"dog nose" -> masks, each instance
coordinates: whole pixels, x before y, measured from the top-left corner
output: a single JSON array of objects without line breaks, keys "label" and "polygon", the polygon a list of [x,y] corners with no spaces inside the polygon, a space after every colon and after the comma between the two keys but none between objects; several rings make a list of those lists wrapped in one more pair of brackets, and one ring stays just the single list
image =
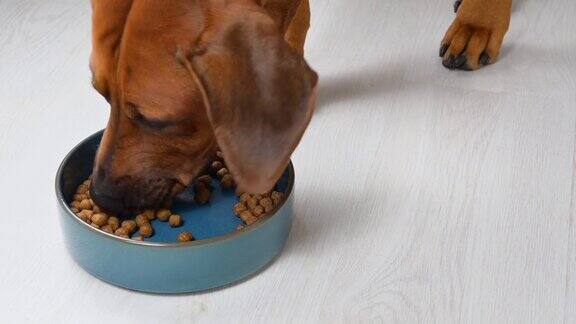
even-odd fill
[{"label": "dog nose", "polygon": [[108,196],[100,191],[96,185],[92,184],[90,190],[91,197],[94,202],[98,206],[104,211],[111,214],[118,215],[122,214],[124,208],[123,199],[116,198]]},{"label": "dog nose", "polygon": [[118,195],[118,190],[114,186],[110,185],[108,181],[102,176],[103,172],[96,172],[90,187],[90,194],[93,201],[103,210],[108,213],[119,215],[124,212],[124,200],[122,195]]}]

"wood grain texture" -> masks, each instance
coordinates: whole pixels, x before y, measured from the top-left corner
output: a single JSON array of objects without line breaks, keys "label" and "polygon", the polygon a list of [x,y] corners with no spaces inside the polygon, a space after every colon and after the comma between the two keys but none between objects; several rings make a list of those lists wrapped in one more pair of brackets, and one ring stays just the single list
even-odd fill
[{"label": "wood grain texture", "polygon": [[6,322],[72,323],[76,322],[201,323],[576,323],[576,104],[576,2],[569,0],[517,0],[500,62],[473,73],[444,70],[436,53],[441,38],[453,15],[451,1],[312,0],[312,24],[305,54],[321,76],[319,108],[293,159],[296,167],[296,217],[290,239],[281,257],[269,269],[241,284],[208,293],[173,296],[159,296],[126,291],[98,281],[79,268],[66,254],[59,231],[52,183],[59,162],[75,143],[105,125],[109,108],[91,87],[88,63],[90,48],[90,10],[88,1],[1,0],[0,5],[0,198],[2,214],[0,218],[0,312]]}]

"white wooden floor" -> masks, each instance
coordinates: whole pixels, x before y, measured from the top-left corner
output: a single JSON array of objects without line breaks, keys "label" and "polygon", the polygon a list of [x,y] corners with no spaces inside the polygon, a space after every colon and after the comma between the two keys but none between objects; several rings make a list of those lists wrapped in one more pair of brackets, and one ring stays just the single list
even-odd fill
[{"label": "white wooden floor", "polygon": [[91,87],[88,68],[90,16],[89,1],[0,0],[0,295],[1,322],[68,323],[190,323],[348,323],[365,322],[404,323],[576,323],[576,225],[574,188],[576,119],[576,3],[572,0],[519,0],[515,2],[511,28],[499,63],[474,73],[447,71],[437,57],[440,38],[453,17],[451,1],[312,0],[313,20],[306,55],[321,76],[321,98],[316,116],[294,157],[297,174],[296,218],[289,242],[282,256],[266,271],[244,283],[225,289],[197,295],[159,296],[121,290],[92,278],[71,260],[64,249],[56,214],[53,184],[56,168],[67,151],[77,142],[105,125],[109,108]]}]

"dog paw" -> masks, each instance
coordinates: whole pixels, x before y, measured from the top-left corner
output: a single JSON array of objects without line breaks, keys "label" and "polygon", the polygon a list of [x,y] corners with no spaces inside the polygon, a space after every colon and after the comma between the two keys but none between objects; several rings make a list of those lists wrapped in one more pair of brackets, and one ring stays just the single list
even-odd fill
[{"label": "dog paw", "polygon": [[[508,28],[510,17],[510,0],[504,0],[500,3],[489,1],[493,5],[488,5],[481,1],[475,1],[469,0],[464,3],[458,1],[460,8],[455,5],[455,9],[458,9],[458,15],[448,29],[442,41],[439,54],[442,59],[442,63],[446,68],[453,69],[458,69],[470,71],[495,62],[500,50],[504,36]],[[485,6],[476,6],[479,2]]]}]

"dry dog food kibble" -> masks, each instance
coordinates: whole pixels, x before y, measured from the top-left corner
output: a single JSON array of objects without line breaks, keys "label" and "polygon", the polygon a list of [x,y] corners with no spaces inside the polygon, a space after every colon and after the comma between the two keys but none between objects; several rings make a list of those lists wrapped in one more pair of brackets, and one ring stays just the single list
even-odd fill
[{"label": "dry dog food kibble", "polygon": [[114,231],[110,225],[108,224],[106,225],[101,227],[101,231],[102,230],[107,233],[112,234],[114,233]]},{"label": "dry dog food kibble", "polygon": [[153,232],[154,232],[152,226],[149,224],[145,224],[139,228],[139,232],[141,236],[146,237],[148,237],[152,236]]},{"label": "dry dog food kibble", "polygon": [[138,227],[141,227],[146,224],[149,224],[149,220],[147,216],[143,214],[140,214],[136,216],[135,219],[134,219]]},{"label": "dry dog food kibble", "polygon": [[194,239],[194,238],[190,232],[181,232],[178,236],[178,241],[182,242],[193,241]]},{"label": "dry dog food kibble", "polygon": [[221,186],[225,189],[229,189],[233,187],[234,186],[234,182],[233,178],[230,174],[226,174],[222,177],[221,182]]},{"label": "dry dog food kibble", "polygon": [[156,213],[155,211],[151,209],[147,209],[142,212],[143,215],[147,217],[150,222],[156,218]]},{"label": "dry dog food kibble", "polygon": [[264,206],[264,212],[266,213],[270,213],[274,208],[274,206],[272,205],[268,205]]},{"label": "dry dog food kibble", "polygon": [[234,213],[237,217],[238,216],[243,212],[247,210],[245,203],[241,202],[239,202],[234,205]]},{"label": "dry dog food kibble", "polygon": [[177,214],[174,214],[169,217],[169,225],[172,227],[178,227],[182,225],[182,218],[181,216]]},{"label": "dry dog food kibble", "polygon": [[223,167],[224,168],[222,168],[216,172],[216,174],[220,179],[224,177],[224,175],[229,174],[229,173],[228,169],[227,169]]},{"label": "dry dog food kibble", "polygon": [[79,204],[79,208],[82,209],[90,209],[92,208],[92,204],[91,204],[89,199],[83,199]]},{"label": "dry dog food kibble", "polygon": [[257,205],[252,211],[252,213],[255,215],[253,216],[260,217],[265,211],[263,206]]},{"label": "dry dog food kibble", "polygon": [[254,217],[253,213],[252,212],[247,210],[247,211],[242,212],[239,217],[241,217],[239,218],[245,222],[246,222],[246,220]]},{"label": "dry dog food kibble", "polygon": [[257,217],[251,216],[253,217],[248,217],[245,221],[244,219],[245,224],[249,226],[250,225],[251,225],[257,221],[258,219]]},{"label": "dry dog food kibble", "polygon": [[128,232],[128,234],[131,234],[136,230],[137,226],[136,222],[133,220],[124,220],[121,224],[121,228],[125,228]]},{"label": "dry dog food kibble", "polygon": [[251,195],[247,193],[242,193],[240,196],[240,201],[245,202],[247,202],[251,197]]},{"label": "dry dog food kibble", "polygon": [[119,219],[116,217],[113,216],[108,218],[108,225],[110,225],[113,231],[114,231],[120,227]]},{"label": "dry dog food kibble", "polygon": [[260,205],[265,207],[271,205],[269,206],[273,206],[273,202],[271,198],[265,197],[264,197],[258,201]]},{"label": "dry dog food kibble", "polygon": [[210,199],[212,193],[207,184],[203,182],[198,182],[195,186],[194,199],[197,204],[202,205],[206,204]]},{"label": "dry dog food kibble", "polygon": [[171,214],[171,211],[167,209],[160,209],[156,214],[156,218],[161,221],[164,222],[168,221],[169,218]]},{"label": "dry dog food kibble", "polygon": [[279,204],[282,198],[283,194],[279,192],[275,191],[274,190],[271,194],[271,199],[273,200],[274,204]]},{"label": "dry dog food kibble", "polygon": [[213,173],[217,173],[218,171],[224,167],[223,163],[219,161],[214,161],[211,165],[211,167],[210,167]]},{"label": "dry dog food kibble", "polygon": [[254,210],[255,207],[258,206],[258,200],[252,197],[246,202],[247,207],[251,210]]},{"label": "dry dog food kibble", "polygon": [[126,238],[128,238],[129,233],[128,229],[124,228],[125,227],[121,227],[114,231],[114,233],[115,235],[120,236]]},{"label": "dry dog food kibble", "polygon": [[[154,235],[154,229],[151,222],[157,219],[162,222],[168,222],[170,227],[177,227],[182,226],[183,220],[181,216],[168,209],[161,209],[157,210],[147,209],[142,211],[132,219],[125,219],[121,222],[117,217],[104,213],[92,200],[90,194],[91,177],[80,184],[73,196],[73,200],[70,204],[70,210],[80,219],[88,224],[105,232],[126,238],[138,231],[131,239],[141,241],[145,238]],[[260,194],[249,194],[236,188],[235,193],[239,200],[233,207],[233,213],[243,221],[235,229],[239,230],[256,222],[261,218],[273,211],[283,198],[283,193],[273,190]],[[209,174],[204,174],[196,178],[194,185],[194,201],[199,205],[203,205],[209,202],[212,196],[212,185],[213,177],[218,179],[222,189],[230,189],[235,187],[234,177],[224,163],[222,152],[216,151],[217,158],[211,163],[209,169]],[[184,242],[195,240],[190,232],[181,232],[178,236],[178,241]]]},{"label": "dry dog food kibble", "polygon": [[106,214],[102,213],[95,213],[97,214],[93,214],[91,218],[92,223],[94,223],[99,226],[103,226],[107,224],[108,218],[108,217]]}]

